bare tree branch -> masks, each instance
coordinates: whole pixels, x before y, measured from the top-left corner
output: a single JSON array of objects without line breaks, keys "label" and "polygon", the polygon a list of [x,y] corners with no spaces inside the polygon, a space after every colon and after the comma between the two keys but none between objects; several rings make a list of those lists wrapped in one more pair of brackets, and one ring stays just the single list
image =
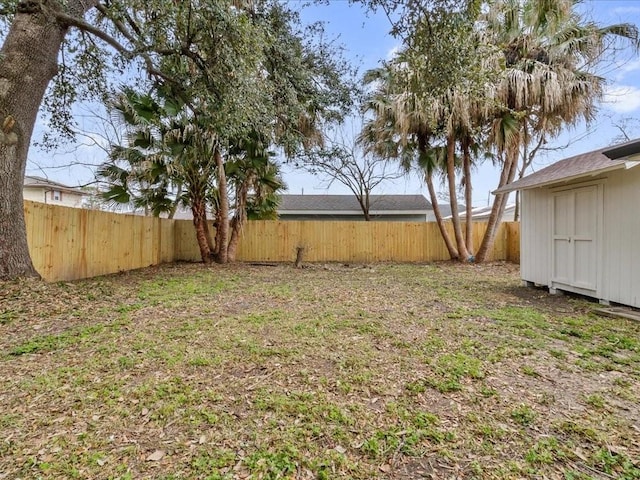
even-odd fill
[{"label": "bare tree branch", "polygon": [[371,192],[385,182],[401,178],[404,174],[398,170],[390,171],[388,161],[370,152],[364,150],[357,144],[355,131],[349,136],[342,127],[326,137],[324,148],[305,153],[298,167],[303,170],[323,178],[327,181],[327,185],[331,186],[336,181],[345,186],[353,193],[361,207],[366,220],[369,220]]},{"label": "bare tree branch", "polygon": [[[137,43],[139,39],[132,35],[130,31],[126,28],[122,22],[110,16],[110,12],[106,6],[102,4],[97,4],[96,9],[106,17],[110,19],[119,32],[133,44]],[[132,27],[140,34],[140,29],[136,26]]]},{"label": "bare tree branch", "polygon": [[[79,18],[59,11],[54,11],[55,19],[64,25],[75,27],[96,37],[102,40],[112,47],[123,56],[130,59],[135,57],[140,56],[144,62],[148,74],[171,83],[177,83],[177,80],[171,76],[166,74],[156,67],[149,54],[151,48],[147,46],[140,46],[130,49],[121,43],[114,37],[108,34],[99,28]],[[109,17],[110,20],[122,35],[130,42],[134,45],[140,42],[126,27],[123,23],[113,18]],[[107,8],[100,3],[96,8],[107,17],[109,13]],[[187,52],[171,52],[185,54]]]},{"label": "bare tree branch", "polygon": [[86,22],[81,19],[60,11],[53,12],[57,21],[64,25],[78,28],[99,38],[111,46],[122,55],[128,58],[132,58],[135,54],[132,50],[130,50],[123,45],[116,39],[99,28]]}]

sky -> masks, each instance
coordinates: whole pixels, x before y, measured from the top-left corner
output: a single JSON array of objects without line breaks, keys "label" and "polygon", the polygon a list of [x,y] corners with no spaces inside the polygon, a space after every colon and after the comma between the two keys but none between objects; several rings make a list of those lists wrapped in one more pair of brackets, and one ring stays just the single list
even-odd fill
[{"label": "sky", "polygon": [[[548,150],[540,154],[534,163],[533,170],[537,170],[555,161],[612,144],[621,133],[617,125],[622,127],[631,138],[640,137],[640,57],[628,49],[603,63],[598,73],[607,79],[605,98],[599,106],[597,118],[589,126],[582,124],[568,130],[559,137],[547,144]],[[325,5],[313,6],[303,11],[303,19],[309,21],[325,21],[327,33],[343,45],[346,57],[356,64],[362,72],[379,65],[380,61],[390,57],[400,44],[387,33],[391,25],[384,14],[366,12],[360,5],[351,5],[347,0],[331,0]],[[27,174],[43,176],[70,185],[82,185],[93,181],[93,165],[106,161],[106,152],[95,144],[104,144],[97,132],[102,129],[96,125],[91,106],[76,107],[78,123],[85,129],[87,136],[78,138],[76,145],[68,145],[52,152],[44,152],[35,147],[30,150]],[[604,25],[625,22],[640,25],[640,0],[585,0],[581,8],[592,20]],[[288,193],[323,194],[350,194],[348,188],[335,181],[329,186],[327,181],[284,165],[284,178],[289,188]],[[473,202],[475,207],[487,205],[491,198],[490,192],[496,187],[499,173],[487,163],[473,172],[474,185]],[[416,175],[384,183],[373,193],[380,194],[427,194],[426,187]],[[34,137],[35,142],[40,137],[44,124],[39,120]]]}]

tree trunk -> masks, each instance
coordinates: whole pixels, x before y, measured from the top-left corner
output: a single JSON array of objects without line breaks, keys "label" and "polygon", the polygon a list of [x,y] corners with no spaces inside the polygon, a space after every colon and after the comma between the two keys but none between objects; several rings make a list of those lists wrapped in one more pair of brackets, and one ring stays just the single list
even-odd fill
[{"label": "tree trunk", "polygon": [[227,258],[228,262],[234,262],[236,259],[237,249],[240,237],[245,221],[246,220],[234,217],[231,223],[231,233],[229,243],[227,250]]},{"label": "tree trunk", "polygon": [[192,199],[191,206],[193,217],[193,222],[196,234],[196,237],[200,251],[202,260],[205,263],[211,263],[211,258],[209,244],[208,244],[206,231],[207,227],[206,210],[206,202],[202,199]]},{"label": "tree trunk", "polygon": [[432,172],[429,171],[425,176],[428,190],[429,191],[430,199],[438,227],[451,259],[454,260],[458,259],[458,253],[447,231],[439,208],[437,194],[433,183]]},{"label": "tree trunk", "polygon": [[211,229],[208,221],[206,221],[204,225],[204,229],[207,243],[210,253],[210,257],[214,255],[215,251],[215,247],[213,239],[211,232]]},{"label": "tree trunk", "polygon": [[370,212],[369,214],[370,206],[370,196],[368,191],[363,192],[361,188],[359,194],[354,194],[360,206],[363,213],[364,219],[366,221],[370,221]]},{"label": "tree trunk", "polygon": [[[58,56],[61,44],[68,29],[40,12],[30,13],[17,13],[13,21],[0,51],[0,279],[11,279],[38,275],[32,264],[27,241],[22,190],[29,146],[39,108],[49,83],[57,72]],[[96,3],[70,0],[67,4],[67,10],[82,15]],[[58,7],[52,2],[48,2],[50,8]]]},{"label": "tree trunk", "polygon": [[455,156],[455,137],[449,136],[447,139],[447,178],[448,182],[453,226],[457,249],[459,255],[458,259],[462,261],[469,261],[470,255],[467,249],[460,222],[458,204],[456,194]]},{"label": "tree trunk", "polygon": [[299,269],[303,267],[303,262],[305,250],[305,246],[298,246],[297,248],[296,246],[296,251],[295,268]]},{"label": "tree trunk", "polygon": [[218,171],[218,189],[219,199],[218,218],[216,236],[216,247],[218,251],[215,262],[223,264],[228,263],[229,222],[229,206],[227,182],[223,159],[220,150],[216,149],[215,154],[215,158]]},{"label": "tree trunk", "polygon": [[238,188],[236,202],[236,211],[233,219],[231,223],[231,235],[227,253],[229,262],[233,262],[236,258],[237,248],[243,228],[247,221],[246,208],[249,185],[251,178],[247,178]]},{"label": "tree trunk", "polygon": [[466,247],[470,255],[473,255],[474,248],[473,235],[473,221],[472,212],[473,208],[471,173],[471,160],[469,140],[465,138],[463,145],[463,171],[465,182],[465,192],[466,214],[465,231]]},{"label": "tree trunk", "polygon": [[212,227],[215,233],[214,239],[212,243],[212,246],[211,251],[214,258],[216,258],[218,254],[219,249],[218,248],[218,235],[219,231],[218,227],[219,221],[219,212],[217,209],[216,212],[214,216]]},{"label": "tree trunk", "polygon": [[362,200],[363,204],[363,209],[364,217],[365,221],[371,221],[370,212],[370,193],[368,189],[363,193]]},{"label": "tree trunk", "polygon": [[[491,212],[481,246],[476,256],[476,262],[482,262],[486,261],[493,247],[498,227],[500,224],[509,194],[497,194],[494,200]],[[499,188],[513,182],[516,173],[518,160],[518,148],[512,146],[507,149],[505,161],[501,173],[500,181],[498,187]]]}]

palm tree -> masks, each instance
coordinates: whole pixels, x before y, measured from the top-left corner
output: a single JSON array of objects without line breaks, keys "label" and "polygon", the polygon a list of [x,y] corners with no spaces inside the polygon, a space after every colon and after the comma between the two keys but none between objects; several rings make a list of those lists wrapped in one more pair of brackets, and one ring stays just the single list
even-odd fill
[{"label": "palm tree", "polygon": [[[483,113],[487,110],[482,103],[485,99],[472,93],[475,87],[473,82],[452,85],[437,94],[425,92],[420,81],[421,70],[414,67],[414,52],[407,50],[402,52],[386,68],[369,71],[365,80],[378,86],[371,96],[368,107],[375,119],[363,130],[362,138],[389,158],[414,158],[424,165],[425,178],[440,230],[451,257],[466,261],[473,259],[473,245],[471,203],[472,183],[471,179],[472,163],[472,151],[482,135],[481,122]],[[433,175],[436,170],[444,171],[450,200],[455,247],[437,210],[437,198],[433,182]],[[461,164],[463,169],[462,178],[467,206],[466,229],[462,230],[457,199],[457,173]]]},{"label": "palm tree", "polygon": [[[438,25],[430,21],[418,22],[401,55],[387,66],[387,71],[378,70],[378,88],[374,95],[374,112],[377,131],[385,143],[396,137],[406,150],[410,138],[421,132],[427,139],[424,144],[446,146],[446,174],[452,206],[453,223],[458,258],[467,259],[473,250],[471,239],[471,216],[469,212],[465,235],[461,230],[455,198],[456,155],[461,151],[463,160],[463,180],[466,190],[467,208],[471,207],[470,197],[471,179],[470,146],[481,145],[486,136],[502,168],[498,188],[513,181],[518,170],[519,152],[531,142],[556,135],[566,126],[593,118],[596,100],[602,95],[604,79],[594,74],[594,69],[611,39],[627,39],[638,45],[637,28],[627,24],[602,27],[587,21],[576,11],[577,0],[494,0],[476,24],[473,32],[465,32],[467,17],[453,14],[451,23],[445,19],[442,25],[445,30],[454,26],[444,44],[433,32]],[[497,195],[482,243],[475,260],[484,261],[490,252],[507,199],[506,195]],[[446,43],[461,44],[461,38],[471,45],[456,62],[464,68],[453,69],[439,63],[440,57],[433,51],[450,50]],[[450,73],[448,77],[439,74],[443,71]],[[462,35],[455,32],[462,25]],[[429,28],[425,36],[424,24]],[[394,133],[384,132],[389,127]]]},{"label": "palm tree", "polygon": [[[505,66],[492,92],[496,107],[492,129],[492,142],[503,160],[499,187],[513,181],[517,172],[519,152],[524,143],[542,135],[549,137],[556,135],[567,125],[573,125],[582,120],[589,121],[594,117],[596,99],[601,98],[605,80],[594,73],[594,69],[612,39],[626,39],[638,47],[638,29],[629,23],[602,27],[583,18],[576,10],[577,0],[498,0],[493,2],[484,18],[483,41],[500,48]],[[478,262],[485,260],[493,245],[496,231],[507,201],[507,195],[496,195],[486,233],[477,255]]]},{"label": "palm tree", "polygon": [[249,218],[258,219],[273,219],[277,216],[278,198],[278,193],[286,188],[280,174],[278,165],[272,160],[273,152],[268,151],[265,144],[255,133],[240,142],[229,153],[230,158],[226,164],[226,172],[233,194],[233,209],[234,213],[230,223],[231,232],[227,250],[228,261],[234,261],[240,236],[243,228]]},{"label": "palm tree", "polygon": [[[98,175],[110,182],[110,188],[105,194],[105,198],[126,203],[131,199],[134,184],[143,184],[141,199],[135,201],[141,205],[143,201],[157,214],[170,210],[178,199],[191,208],[196,235],[203,263],[210,262],[213,243],[207,219],[207,195],[215,175],[215,152],[219,149],[217,139],[197,117],[187,113],[178,99],[165,94],[157,98],[149,94],[140,94],[127,88],[113,104],[114,111],[128,130],[127,145],[113,145],[110,160],[99,170]],[[180,185],[176,192],[172,192],[172,185]]]},{"label": "palm tree", "polygon": [[371,70],[365,75],[365,82],[377,86],[370,96],[366,108],[374,116],[364,126],[358,140],[366,149],[383,158],[394,159],[400,162],[401,167],[407,172],[416,168],[423,173],[438,226],[451,259],[458,259],[465,252],[460,252],[452,240],[439,208],[437,194],[433,180],[434,176],[446,171],[447,161],[446,148],[431,145],[439,137],[427,116],[422,114],[426,110],[421,104],[417,95],[407,91],[402,84],[402,75],[397,68],[397,64],[389,64],[382,68]]},{"label": "palm tree", "polygon": [[172,197],[171,193],[175,186],[171,181],[167,173],[168,154],[158,133],[148,128],[155,120],[158,105],[152,98],[138,94],[131,90],[125,90],[112,106],[119,123],[123,123],[128,127],[136,124],[137,128],[130,128],[126,137],[127,145],[112,145],[108,161],[97,171],[97,176],[107,181],[109,189],[101,194],[106,201],[124,204],[130,204],[135,208],[143,208],[146,215],[158,216],[162,213],[172,213],[179,202],[179,194]]}]

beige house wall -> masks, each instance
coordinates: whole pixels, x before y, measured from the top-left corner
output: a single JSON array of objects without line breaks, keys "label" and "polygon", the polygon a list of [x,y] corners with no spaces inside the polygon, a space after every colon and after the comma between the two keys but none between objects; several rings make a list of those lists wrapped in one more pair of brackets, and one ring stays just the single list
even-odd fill
[{"label": "beige house wall", "polygon": [[65,190],[55,190],[55,188],[31,187],[25,186],[23,189],[23,196],[24,200],[39,202],[49,204],[77,208],[81,208],[83,196],[84,195]]}]

